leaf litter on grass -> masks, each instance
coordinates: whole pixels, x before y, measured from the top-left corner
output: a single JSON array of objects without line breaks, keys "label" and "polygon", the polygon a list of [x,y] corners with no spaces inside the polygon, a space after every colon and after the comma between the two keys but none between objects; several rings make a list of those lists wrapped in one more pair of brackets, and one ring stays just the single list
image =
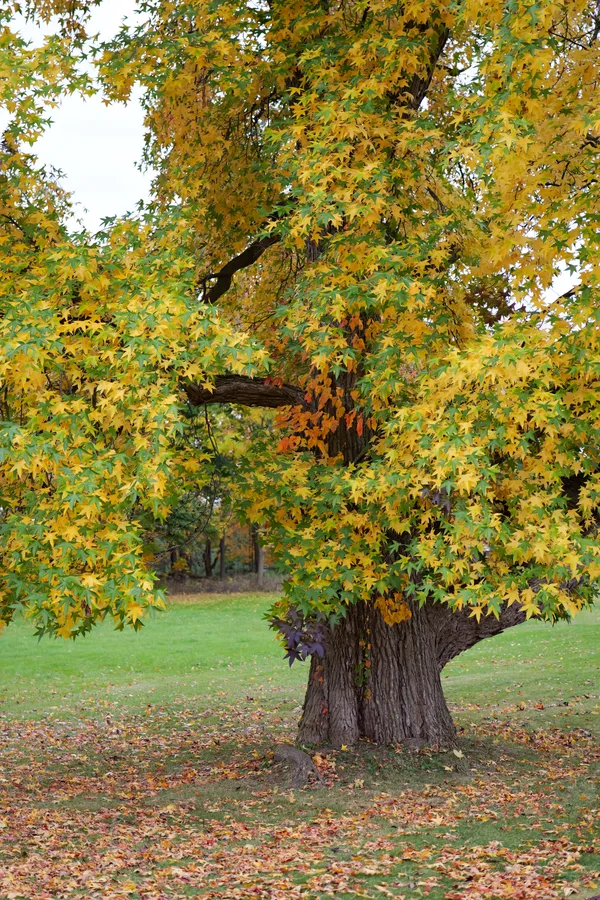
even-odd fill
[{"label": "leaf litter on grass", "polygon": [[[85,720],[1,722],[2,766],[0,781],[0,897],[4,900],[69,900],[76,898],[155,900],[236,898],[429,897],[433,900],[550,900],[594,894],[600,849],[600,821],[589,791],[579,798],[576,814],[563,797],[564,784],[590,782],[600,758],[598,745],[586,729],[530,732],[512,723],[481,723],[471,730],[484,749],[469,779],[451,773],[427,750],[417,758],[400,750],[370,772],[357,764],[371,749],[313,754],[327,786],[292,791],[271,761],[273,742],[294,738],[289,725],[264,712],[231,706],[215,715],[184,709],[151,709],[144,715]],[[500,748],[492,765],[485,765],[488,744]],[[394,756],[404,765],[394,780]],[[434,767],[411,778],[419,764]]]}]

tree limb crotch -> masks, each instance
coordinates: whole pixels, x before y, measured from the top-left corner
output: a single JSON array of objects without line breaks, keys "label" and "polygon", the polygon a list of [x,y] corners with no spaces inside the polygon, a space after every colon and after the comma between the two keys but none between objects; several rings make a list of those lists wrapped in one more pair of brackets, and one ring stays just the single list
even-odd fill
[{"label": "tree limb crotch", "polygon": [[429,612],[431,617],[436,620],[438,659],[440,670],[444,668],[447,663],[458,655],[486,638],[499,634],[508,628],[523,623],[526,619],[526,615],[519,604],[514,603],[502,607],[498,618],[491,614],[483,616],[478,620],[470,615],[470,609],[452,610],[441,605],[429,606]]}]

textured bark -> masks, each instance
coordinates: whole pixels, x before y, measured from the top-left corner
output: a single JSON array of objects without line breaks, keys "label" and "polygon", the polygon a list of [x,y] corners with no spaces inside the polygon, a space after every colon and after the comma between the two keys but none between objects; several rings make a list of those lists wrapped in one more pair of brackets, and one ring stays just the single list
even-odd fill
[{"label": "textured bark", "polygon": [[341,456],[345,465],[359,461],[366,454],[372,435],[361,411],[357,415],[356,403],[352,394],[356,392],[356,385],[361,369],[351,372],[343,372],[335,379],[331,378],[332,394],[338,394],[346,414],[338,418],[332,400],[324,404],[324,411],[337,420],[335,427],[327,436],[326,440],[328,456],[332,457]]},{"label": "textured bark", "polygon": [[[214,304],[224,294],[228,291],[231,286],[234,275],[240,270],[248,267],[257,261],[267,249],[280,241],[280,235],[274,234],[259,239],[251,243],[246,249],[226,263],[219,272],[205,276],[204,281],[203,302]],[[206,283],[210,280],[215,282],[209,289]]]},{"label": "textured bark", "polygon": [[213,560],[212,553],[212,545],[211,540],[207,537],[204,548],[203,557],[206,577],[211,577],[217,560],[217,555]]},{"label": "textured bark", "polygon": [[258,528],[256,524],[252,524],[250,529],[252,552],[252,570],[257,575],[258,571],[259,551]]},{"label": "textured bark", "polygon": [[257,551],[257,586],[261,589],[264,585],[264,547],[259,544]]},{"label": "textured bark", "polygon": [[498,634],[510,627],[520,624],[526,620],[526,616],[519,605],[515,603],[510,606],[503,606],[498,619],[494,615],[483,616],[478,623],[476,618],[471,616],[469,610],[454,612],[444,607],[434,610],[437,630],[437,649],[438,663],[440,670],[452,659],[462,652],[470,648],[480,641]]},{"label": "textured bark", "polygon": [[355,744],[360,736],[359,701],[362,691],[359,681],[359,662],[361,658],[360,642],[362,611],[359,607],[353,607],[332,633],[328,642],[327,651],[323,660],[316,656],[312,657],[305,703],[299,729],[300,743],[313,744],[329,743],[335,746]]},{"label": "textured bark", "polygon": [[524,616],[517,607],[506,608],[500,618],[483,617],[479,623],[462,613],[453,613],[446,608],[433,605],[414,609],[411,619],[390,627],[372,605],[359,604],[349,609],[346,616],[330,635],[325,659],[312,658],[303,713],[299,728],[299,741],[306,744],[353,745],[362,737],[380,744],[406,743],[413,746],[427,745],[452,746],[456,741],[456,731],[443,695],[440,674],[446,662],[475,643],[523,620]]},{"label": "textured bark", "polygon": [[249,377],[238,375],[220,375],[215,378],[214,386],[210,389],[196,384],[187,384],[183,386],[191,404],[196,406],[215,403],[224,404],[230,403],[248,406],[254,406],[266,408],[275,408],[293,405],[305,405],[304,394],[301,388],[289,384],[278,385],[267,382],[263,379]]}]

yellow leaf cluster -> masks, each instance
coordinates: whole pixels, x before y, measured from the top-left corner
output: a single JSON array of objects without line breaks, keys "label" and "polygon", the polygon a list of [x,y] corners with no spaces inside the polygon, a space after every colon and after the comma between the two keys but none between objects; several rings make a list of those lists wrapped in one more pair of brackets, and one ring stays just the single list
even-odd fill
[{"label": "yellow leaf cluster", "polygon": [[397,593],[391,596],[386,596],[380,595],[375,602],[375,606],[380,612],[385,622],[390,626],[407,620],[412,617],[412,613],[406,601],[401,594]]}]

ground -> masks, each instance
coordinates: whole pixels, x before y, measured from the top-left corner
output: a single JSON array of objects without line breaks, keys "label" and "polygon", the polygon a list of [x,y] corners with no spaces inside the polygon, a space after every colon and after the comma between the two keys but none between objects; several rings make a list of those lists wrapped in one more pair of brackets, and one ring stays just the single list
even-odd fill
[{"label": "ground", "polygon": [[449,900],[586,898],[600,893],[600,821],[598,810],[600,696],[600,611],[582,614],[576,622],[554,627],[530,622],[476,647],[447,667],[443,682],[462,738],[460,755],[364,747],[314,755],[324,782],[292,791],[288,772],[271,760],[275,743],[293,740],[307,668],[297,664],[289,670],[262,617],[270,600],[259,596],[178,599],[165,614],[156,616],[141,633],[116,633],[107,627],[76,643],[36,641],[26,623],[11,625],[0,639],[0,900],[63,898],[179,900],[186,898],[377,898]]}]

